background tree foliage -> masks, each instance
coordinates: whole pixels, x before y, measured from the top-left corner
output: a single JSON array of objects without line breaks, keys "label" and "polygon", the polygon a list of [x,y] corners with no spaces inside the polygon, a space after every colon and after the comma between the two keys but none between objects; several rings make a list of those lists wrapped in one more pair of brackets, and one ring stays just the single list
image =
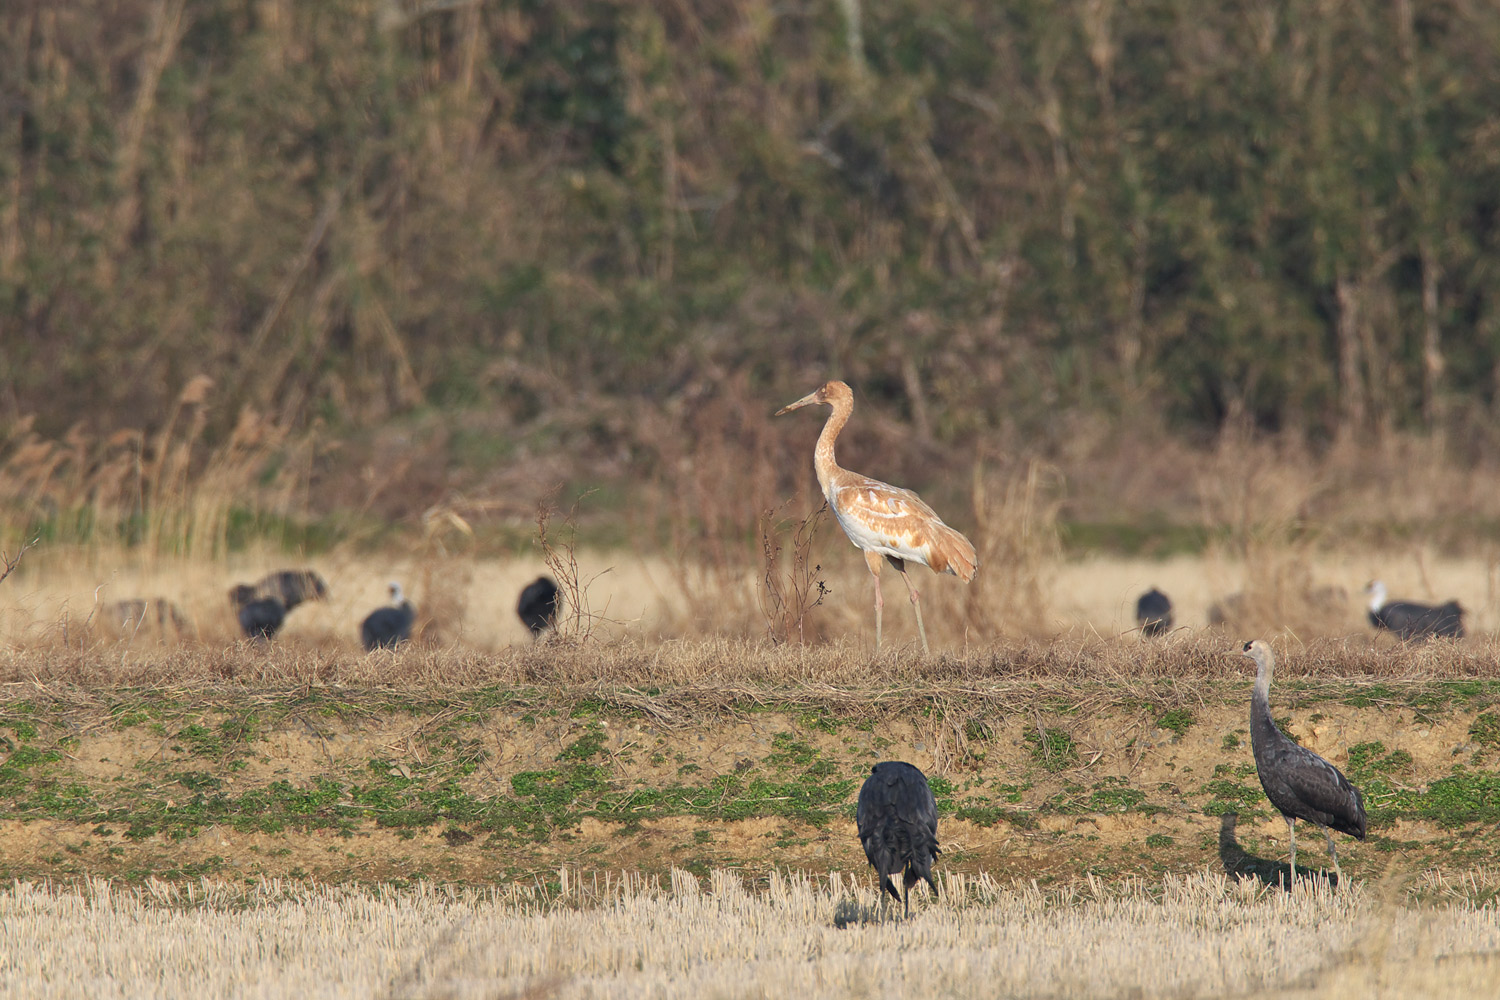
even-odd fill
[{"label": "background tree foliage", "polygon": [[[0,411],[56,433],[81,418],[107,428],[164,412],[196,373],[284,425],[367,426],[414,407],[487,408],[520,425],[546,411],[570,410],[573,433],[608,443],[634,434],[618,406],[698,398],[731,381],[749,398],[786,402],[825,374],[845,377],[924,435],[952,442],[997,431],[1048,444],[1066,407],[1198,434],[1236,417],[1322,442],[1404,428],[1461,431],[1492,420],[1500,349],[1496,303],[1500,189],[1500,6],[1477,2],[1104,0],[703,1],[699,2],[329,0],[129,0],[101,5],[15,0],[0,10]],[[226,434],[238,406],[220,408]]]}]

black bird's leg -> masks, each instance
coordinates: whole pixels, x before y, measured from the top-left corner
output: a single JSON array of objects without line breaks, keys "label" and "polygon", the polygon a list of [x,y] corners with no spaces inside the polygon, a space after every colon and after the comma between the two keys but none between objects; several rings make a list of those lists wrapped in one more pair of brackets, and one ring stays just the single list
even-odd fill
[{"label": "black bird's leg", "polygon": [[909,915],[909,897],[911,888],[919,882],[919,878],[909,866],[904,872],[903,881],[903,888],[907,911],[907,915]]},{"label": "black bird's leg", "polygon": [[1296,879],[1295,870],[1296,855],[1295,834],[1295,819],[1290,816],[1285,816],[1289,831],[1290,857],[1290,877],[1288,885],[1288,891],[1291,891]]},{"label": "black bird's leg", "polygon": [[1325,827],[1324,829],[1329,851],[1335,870],[1336,879],[1338,884],[1342,886],[1342,876],[1338,861],[1335,842],[1331,830]]}]

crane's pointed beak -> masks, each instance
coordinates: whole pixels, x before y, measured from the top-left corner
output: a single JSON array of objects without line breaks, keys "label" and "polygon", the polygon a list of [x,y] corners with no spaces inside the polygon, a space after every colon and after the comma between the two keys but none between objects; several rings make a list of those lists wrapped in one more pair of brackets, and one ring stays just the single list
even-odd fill
[{"label": "crane's pointed beak", "polygon": [[776,412],[773,416],[779,416],[801,407],[817,403],[817,390],[794,402],[783,407]]}]

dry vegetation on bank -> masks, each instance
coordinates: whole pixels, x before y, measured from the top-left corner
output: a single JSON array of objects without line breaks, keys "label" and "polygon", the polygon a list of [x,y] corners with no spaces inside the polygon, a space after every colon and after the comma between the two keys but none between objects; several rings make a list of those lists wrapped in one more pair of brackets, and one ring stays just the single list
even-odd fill
[{"label": "dry vegetation on bank", "polygon": [[1438,901],[1413,906],[1390,884],[1285,894],[1211,875],[1081,886],[1052,892],[983,878],[943,876],[941,900],[923,900],[909,920],[872,920],[877,898],[868,879],[835,873],[823,879],[773,872],[766,883],[749,887],[734,871],[672,872],[669,886],[654,878],[571,878],[562,870],[550,891],[526,884],[495,890],[329,888],[295,883],[151,885],[124,891],[99,881],[72,888],[17,883],[0,892],[1,991],[10,997],[134,997],[145,982],[161,1000],[192,997],[570,998],[845,997],[1051,996],[1313,997],[1325,1000],[1486,996],[1500,970],[1500,917],[1493,903],[1475,905],[1469,894],[1496,891],[1495,874],[1480,870],[1461,883],[1428,882],[1423,888]]}]

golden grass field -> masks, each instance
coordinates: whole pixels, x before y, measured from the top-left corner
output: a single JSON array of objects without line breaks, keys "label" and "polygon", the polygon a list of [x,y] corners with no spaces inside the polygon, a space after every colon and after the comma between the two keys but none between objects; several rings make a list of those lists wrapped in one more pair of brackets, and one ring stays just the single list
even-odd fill
[{"label": "golden grass field", "polygon": [[[1255,599],[1242,620],[1226,631],[1230,637],[1288,632],[1306,638],[1372,634],[1365,619],[1364,584],[1378,575],[1396,597],[1434,603],[1457,597],[1471,635],[1500,628],[1500,578],[1486,553],[1460,557],[1401,551],[1302,554],[1277,566],[1282,578],[1266,580],[1264,570],[1221,555],[1175,557],[1161,560],[1094,557],[1048,562],[1024,601],[1011,602],[1006,594],[967,588],[954,578],[913,570],[935,650],[984,649],[999,639],[1070,636],[1082,641],[1120,636],[1134,629],[1134,600],[1154,585],[1173,598],[1176,625],[1203,629],[1211,603],[1247,589]],[[232,583],[253,580],[275,568],[308,565],[325,575],[332,591],[327,602],[305,604],[290,615],[281,638],[295,645],[356,647],[359,621],[386,601],[386,582],[400,581],[416,605],[431,646],[491,651],[532,641],[513,611],[520,589],[547,569],[542,561],[389,554],[379,557],[337,552],[302,561],[266,549],[221,561],[129,558],[121,554],[34,550],[9,581],[0,615],[0,641],[17,647],[118,640],[106,619],[105,606],[123,599],[164,597],[179,604],[193,624],[182,636],[169,629],[165,639],[221,645],[239,637],[226,594]],[[585,627],[599,637],[648,642],[766,636],[762,568],[714,569],[655,556],[584,550],[576,558],[591,617]],[[809,636],[873,643],[872,588],[860,554],[835,537],[828,538],[816,575],[830,592],[808,615]],[[886,636],[896,643],[915,643],[917,631],[898,578],[884,573]],[[1303,593],[1316,587],[1342,590],[1330,606],[1309,607]],[[128,638],[149,646],[163,638],[153,621]]]}]

